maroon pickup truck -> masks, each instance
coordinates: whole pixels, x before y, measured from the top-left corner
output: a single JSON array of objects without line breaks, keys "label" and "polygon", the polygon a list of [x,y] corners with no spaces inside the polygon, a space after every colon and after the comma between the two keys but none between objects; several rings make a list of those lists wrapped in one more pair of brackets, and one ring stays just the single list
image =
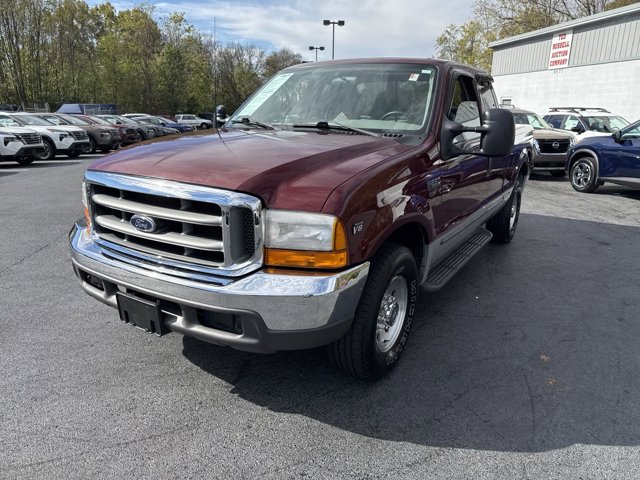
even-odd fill
[{"label": "maroon pickup truck", "polygon": [[88,167],[83,187],[84,216],[70,232],[73,267],[86,293],[118,309],[122,321],[159,335],[173,331],[237,349],[265,353],[326,345],[330,359],[347,373],[363,379],[377,379],[395,365],[406,344],[416,312],[416,299],[421,289],[438,290],[489,240],[508,243],[514,235],[518,220],[522,191],[529,172],[530,144],[514,144],[514,121],[510,111],[497,109],[490,75],[465,65],[430,59],[364,59],[303,64],[281,71],[250,97],[218,132],[149,143],[104,157]]}]

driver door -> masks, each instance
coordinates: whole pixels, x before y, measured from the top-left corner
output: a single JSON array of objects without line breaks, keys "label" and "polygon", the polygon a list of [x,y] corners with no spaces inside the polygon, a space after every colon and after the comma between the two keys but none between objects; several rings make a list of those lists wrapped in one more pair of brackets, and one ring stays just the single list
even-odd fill
[{"label": "driver door", "polygon": [[[491,196],[489,172],[490,164],[488,156],[474,154],[462,154],[443,162],[442,173],[439,188],[441,196],[441,202],[434,210],[434,220],[437,236],[452,230],[466,218],[478,211],[485,200]],[[480,104],[475,81],[471,76],[461,72],[454,81],[447,110],[447,117],[451,120],[466,126],[480,126]],[[481,134],[466,131],[454,138],[454,144],[465,151],[480,149]]]}]

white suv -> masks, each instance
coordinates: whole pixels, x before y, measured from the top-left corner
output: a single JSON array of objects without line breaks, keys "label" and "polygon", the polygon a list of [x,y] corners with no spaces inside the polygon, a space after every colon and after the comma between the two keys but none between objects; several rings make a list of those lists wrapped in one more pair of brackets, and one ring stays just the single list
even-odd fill
[{"label": "white suv", "polygon": [[42,136],[44,147],[44,152],[38,158],[44,160],[48,160],[54,158],[56,154],[66,154],[69,158],[74,158],[84,152],[88,152],[91,148],[87,132],[78,127],[62,125],[56,125],[37,116],[24,113],[0,113],[0,126],[9,128],[18,127],[25,127],[38,133]]},{"label": "white suv", "polygon": [[609,136],[613,133],[629,125],[628,121],[622,117],[614,114],[603,108],[575,107],[553,107],[549,109],[549,112],[542,118],[554,127],[573,132],[579,140],[583,138],[594,136]]},{"label": "white suv", "polygon": [[175,116],[176,122],[185,125],[194,126],[192,127],[203,129],[212,128],[213,122],[209,120],[201,118],[196,115],[192,114],[180,114]]},{"label": "white suv", "polygon": [[21,165],[27,165],[31,163],[38,157],[44,153],[45,149],[41,135],[34,131],[29,129],[16,127],[8,128],[0,127],[0,160],[11,160],[15,161]]}]

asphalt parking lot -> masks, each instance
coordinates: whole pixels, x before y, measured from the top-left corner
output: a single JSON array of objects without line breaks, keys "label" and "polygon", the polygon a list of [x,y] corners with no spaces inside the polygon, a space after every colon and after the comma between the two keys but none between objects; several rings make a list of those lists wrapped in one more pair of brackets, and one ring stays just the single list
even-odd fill
[{"label": "asphalt parking lot", "polygon": [[33,479],[144,478],[156,479],[257,478],[352,478],[356,479],[497,478],[558,479],[637,478],[640,470],[640,356],[637,351],[640,338],[640,192],[608,185],[592,195],[574,193],[567,181],[541,175],[527,183],[517,237],[509,246],[489,245],[440,293],[421,296],[416,328],[400,365],[390,376],[372,385],[353,380],[329,366],[322,349],[262,356],[212,346],[175,334],[157,338],[119,323],[117,312],[83,294],[71,270],[66,236],[75,218],[81,215],[80,182],[90,157],[34,163],[24,168],[0,162],[0,366],[0,478]]}]

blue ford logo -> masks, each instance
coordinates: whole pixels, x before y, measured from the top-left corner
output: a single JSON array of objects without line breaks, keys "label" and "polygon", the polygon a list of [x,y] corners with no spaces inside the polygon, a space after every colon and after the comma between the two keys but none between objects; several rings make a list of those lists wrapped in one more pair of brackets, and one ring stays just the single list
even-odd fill
[{"label": "blue ford logo", "polygon": [[152,218],[147,216],[135,214],[131,218],[130,223],[133,227],[139,231],[146,233],[152,233],[156,231],[158,227],[156,221]]}]

